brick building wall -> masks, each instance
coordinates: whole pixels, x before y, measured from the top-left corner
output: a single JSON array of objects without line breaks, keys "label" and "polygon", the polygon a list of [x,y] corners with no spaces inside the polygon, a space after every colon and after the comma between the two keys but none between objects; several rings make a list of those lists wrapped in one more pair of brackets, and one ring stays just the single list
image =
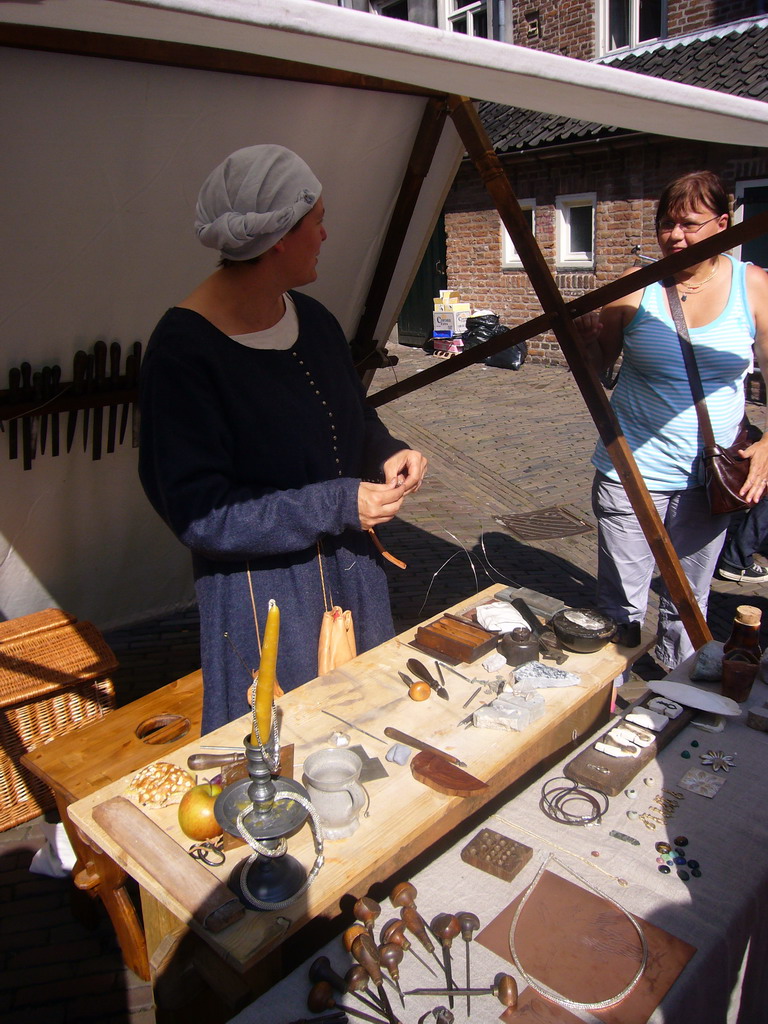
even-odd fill
[{"label": "brick building wall", "polygon": [[[597,0],[529,0],[522,2],[515,0],[512,13],[512,33],[508,40],[518,45],[586,60],[596,57]],[[760,0],[667,0],[667,35],[677,36],[763,13]]]},{"label": "brick building wall", "polygon": [[[637,244],[646,255],[658,255],[654,226],[655,202],[666,182],[680,173],[705,167],[720,173],[732,191],[737,180],[768,177],[768,157],[764,150],[745,151],[730,147],[686,141],[684,152],[671,141],[665,144],[649,141],[614,142],[610,146],[554,156],[504,161],[514,192],[521,199],[536,197],[535,233],[538,244],[566,300],[606,283],[637,262],[630,251]],[[465,160],[445,204],[448,285],[476,308],[489,308],[499,315],[503,325],[513,327],[540,314],[542,309],[523,269],[502,268],[501,221],[472,165]],[[555,197],[593,191],[597,196],[595,223],[595,270],[559,270],[556,266]],[[565,361],[552,333],[534,337],[529,343],[529,358],[538,363],[561,364]]]}]

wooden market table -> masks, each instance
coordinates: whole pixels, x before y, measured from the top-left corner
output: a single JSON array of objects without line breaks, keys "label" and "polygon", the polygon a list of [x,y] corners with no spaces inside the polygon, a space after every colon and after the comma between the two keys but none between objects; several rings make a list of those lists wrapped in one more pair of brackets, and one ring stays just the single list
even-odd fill
[{"label": "wooden market table", "polygon": [[[410,700],[398,673],[416,652],[409,644],[416,632],[410,630],[331,673],[306,684],[280,698],[282,744],[294,743],[295,776],[299,780],[306,755],[329,744],[333,731],[344,730],[372,756],[383,757],[391,743],[382,733],[390,725],[462,758],[469,772],[487,783],[487,788],[463,798],[443,795],[414,780],[409,767],[386,763],[389,777],[369,783],[370,813],[352,838],[325,843],[325,864],[307,893],[287,910],[264,912],[247,910],[243,918],[215,935],[195,921],[189,908],[170,895],[163,879],[148,871],[93,819],[94,807],[124,793],[129,779],[113,781],[67,808],[70,817],[87,843],[97,846],[140,883],[144,905],[148,950],[151,958],[167,936],[171,922],[191,929],[254,992],[260,988],[258,965],[286,939],[316,917],[336,917],[344,894],[363,895],[378,880],[387,878],[545,759],[569,749],[609,717],[613,681],[649,644],[628,651],[610,644],[595,654],[571,654],[562,667],[579,675],[579,685],[543,690],[547,714],[520,734],[465,728],[458,723],[490,697],[481,691],[467,707],[463,706],[477,687],[448,672],[445,677],[451,701],[434,698],[419,704]],[[178,828],[176,806],[145,812],[156,824],[186,850],[190,845]],[[248,715],[205,737],[206,744],[237,745],[249,730]],[[309,826],[288,840],[289,853],[309,869],[315,857]],[[234,866],[251,851],[245,846],[229,853],[224,867],[211,870],[224,886]],[[459,614],[490,598],[502,587],[495,586],[449,609]],[[161,758],[185,766],[188,755],[201,749],[201,742],[192,742]],[[478,663],[458,667],[466,676],[492,678]],[[343,725],[323,712],[333,712],[371,736]]]}]

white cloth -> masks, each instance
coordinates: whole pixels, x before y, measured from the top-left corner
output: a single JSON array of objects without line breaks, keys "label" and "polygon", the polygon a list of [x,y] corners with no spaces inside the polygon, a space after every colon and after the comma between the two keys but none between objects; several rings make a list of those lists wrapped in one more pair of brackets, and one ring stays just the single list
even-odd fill
[{"label": "white cloth", "polygon": [[529,628],[526,621],[517,610],[513,608],[509,602],[503,601],[496,601],[477,607],[477,622],[485,629],[496,632],[508,632],[515,628],[522,627]]},{"label": "white cloth", "polygon": [[264,253],[283,237],[318,201],[323,188],[306,163],[292,151],[278,145],[258,145],[237,150],[212,171],[201,188],[197,202],[195,227],[199,240],[206,246],[217,249],[228,259],[239,261],[251,259]]}]

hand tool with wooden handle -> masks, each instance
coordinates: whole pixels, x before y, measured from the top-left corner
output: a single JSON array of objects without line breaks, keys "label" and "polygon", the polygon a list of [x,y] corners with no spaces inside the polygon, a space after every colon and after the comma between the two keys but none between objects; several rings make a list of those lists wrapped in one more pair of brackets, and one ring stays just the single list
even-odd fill
[{"label": "hand tool with wooden handle", "polygon": [[[344,979],[348,992],[379,1013],[382,1012],[381,1004],[378,1002],[377,998],[368,987],[368,983],[370,979],[368,973],[362,965],[358,964],[354,964],[349,968],[345,974]],[[365,992],[367,997],[361,995],[360,992]]]},{"label": "hand tool with wooden handle", "polygon": [[384,980],[379,959],[378,949],[373,939],[367,931],[363,931],[352,941],[351,952],[356,961],[365,968],[377,990],[385,1015],[390,1024],[397,1024],[397,1019],[393,1011],[384,986]]},{"label": "hand tool with wooden handle", "polygon": [[244,751],[243,753],[213,754],[196,753],[189,756],[187,762],[188,768],[193,771],[201,771],[220,766],[235,764],[246,759]]},{"label": "hand tool with wooden handle", "polygon": [[452,764],[465,768],[467,764],[454,756],[430,745],[392,727],[385,727],[384,734],[389,738],[408,745],[422,751],[425,751],[437,755]]},{"label": "hand tool with wooden handle", "polygon": [[[470,944],[473,934],[479,927],[479,918],[474,913],[465,911],[457,914],[456,918],[459,924],[461,931],[461,936],[465,943],[466,967],[466,989],[471,988],[470,967]],[[467,1007],[467,1017],[470,1017],[470,994],[468,991],[466,995]]]},{"label": "hand tool with wooden handle", "polygon": [[379,938],[381,944],[389,943],[393,943],[400,946],[405,952],[409,952],[434,976],[436,976],[434,971],[431,967],[416,951],[405,935],[405,925],[403,921],[399,919],[392,919],[383,926],[380,932]]},{"label": "hand tool with wooden handle", "polygon": [[514,1009],[517,1005],[518,993],[517,984],[512,976],[506,974],[498,975],[494,984],[487,988],[456,989],[438,988],[418,988],[406,991],[405,994],[414,995],[450,995],[451,991],[455,995],[493,995],[507,1008]]},{"label": "hand tool with wooden handle", "polygon": [[417,659],[411,658],[406,663],[407,667],[411,673],[428,684],[442,699],[448,700],[449,696],[447,691],[444,686],[441,686],[424,665]]},{"label": "hand tool with wooden handle", "polygon": [[374,921],[381,915],[381,906],[375,901],[368,897],[363,897],[356,901],[353,907],[353,912],[357,920],[361,922],[372,936]]},{"label": "hand tool with wooden handle", "polygon": [[313,985],[307,998],[307,1008],[314,1013],[319,1013],[328,1009],[338,1008],[345,1013],[374,1024],[383,1024],[382,1018],[373,1016],[364,1012],[352,1008],[345,1004],[337,1003],[333,997],[333,990],[330,984],[324,981],[319,981]]},{"label": "hand tool with wooden handle", "polygon": [[[442,948],[444,971],[449,989],[455,987],[452,976],[452,970],[451,947],[453,938],[460,934],[461,929],[457,918],[452,914],[442,913],[435,916],[430,923],[430,930],[440,943]],[[453,1010],[454,1003],[453,994],[449,991],[449,1007]]]},{"label": "hand tool with wooden handle", "polygon": [[414,906],[403,906],[401,910],[401,917],[406,927],[417,939],[426,950],[433,956],[442,971],[443,965],[440,959],[436,956],[435,948],[428,935],[425,923]]},{"label": "hand tool with wooden handle", "polygon": [[403,949],[395,943],[384,943],[378,947],[380,965],[388,972],[395,985],[402,1005],[404,1006],[404,999],[400,984],[399,965],[404,957]]},{"label": "hand tool with wooden handle", "polygon": [[[342,994],[350,994],[364,1005],[378,1013],[381,1013],[381,1006],[372,1000],[367,999],[351,988],[346,979],[341,977],[333,968],[328,957],[320,956],[314,960],[309,969],[309,979],[314,984],[321,981],[325,982],[338,992]],[[367,986],[368,976],[364,969],[358,965],[354,965],[364,974],[363,989]]]}]

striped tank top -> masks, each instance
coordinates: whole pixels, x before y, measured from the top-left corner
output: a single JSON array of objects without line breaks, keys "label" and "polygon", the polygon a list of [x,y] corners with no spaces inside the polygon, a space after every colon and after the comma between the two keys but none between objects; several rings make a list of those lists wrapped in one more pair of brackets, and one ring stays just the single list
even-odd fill
[{"label": "striped tank top", "polygon": [[[680,490],[700,485],[700,454],[703,443],[677,334],[665,304],[663,285],[656,283],[645,289],[637,312],[625,329],[622,369],[610,401],[649,491]],[[747,301],[745,275],[747,265],[727,256],[732,265],[732,283],[726,307],[714,321],[700,328],[688,328],[701,378],[716,441],[724,445],[732,444],[744,415],[743,381],[751,366],[755,324]],[[598,471],[613,480],[619,480],[601,439],[591,460]]]}]

